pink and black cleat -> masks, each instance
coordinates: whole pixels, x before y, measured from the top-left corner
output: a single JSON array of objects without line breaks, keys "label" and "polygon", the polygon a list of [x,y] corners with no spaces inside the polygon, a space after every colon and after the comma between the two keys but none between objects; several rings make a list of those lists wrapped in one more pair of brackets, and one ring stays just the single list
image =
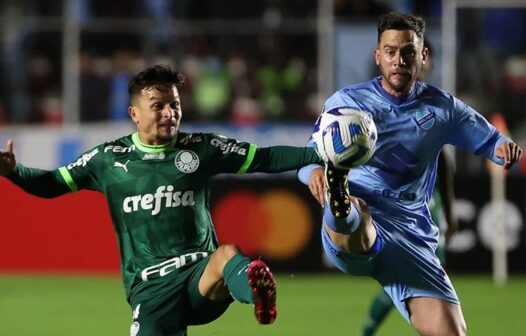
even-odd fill
[{"label": "pink and black cleat", "polygon": [[248,264],[248,282],[252,290],[255,300],[254,313],[256,318],[260,324],[270,324],[274,322],[277,316],[276,297],[276,284],[272,273],[266,264],[260,260],[254,260]]}]

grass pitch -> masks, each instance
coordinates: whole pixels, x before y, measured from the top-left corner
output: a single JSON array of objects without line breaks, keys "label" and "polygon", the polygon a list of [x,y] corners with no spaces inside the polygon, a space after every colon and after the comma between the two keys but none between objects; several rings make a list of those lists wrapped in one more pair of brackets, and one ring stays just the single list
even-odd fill
[{"label": "grass pitch", "polygon": [[[90,336],[95,335],[104,336],[129,335],[131,313],[124,297],[124,292],[119,277],[73,276],[56,276],[0,275],[0,335],[27,336]],[[189,334],[193,336],[260,336],[313,336],[317,335],[348,336],[358,336],[371,298],[379,288],[373,280],[336,274],[314,275],[291,275],[281,274],[277,276],[278,286],[278,320],[271,326],[261,326],[256,323],[250,306],[234,303],[221,318],[209,325],[190,327]],[[513,276],[505,287],[496,287],[489,276],[452,276],[453,281],[461,298],[470,335],[489,335],[526,335],[524,299],[526,299],[526,276]],[[378,336],[417,335],[394,310],[379,331]]]}]

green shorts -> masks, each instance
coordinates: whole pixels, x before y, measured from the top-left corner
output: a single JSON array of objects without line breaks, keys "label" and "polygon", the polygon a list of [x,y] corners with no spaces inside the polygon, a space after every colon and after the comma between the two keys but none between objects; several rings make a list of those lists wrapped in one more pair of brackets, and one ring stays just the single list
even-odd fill
[{"label": "green shorts", "polygon": [[192,325],[206,324],[216,319],[224,313],[232,301],[218,302],[208,300],[199,293],[198,286],[199,280],[209,260],[209,256],[190,265],[159,278],[142,283],[130,298],[130,302],[133,314],[133,319],[130,331],[130,336],[178,336],[187,335],[187,326]]}]

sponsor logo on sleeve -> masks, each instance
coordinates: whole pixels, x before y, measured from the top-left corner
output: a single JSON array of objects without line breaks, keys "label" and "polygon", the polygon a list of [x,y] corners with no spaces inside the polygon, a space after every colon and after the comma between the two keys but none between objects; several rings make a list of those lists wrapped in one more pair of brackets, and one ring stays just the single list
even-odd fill
[{"label": "sponsor logo on sleeve", "polygon": [[223,154],[234,153],[245,156],[246,154],[246,149],[242,147],[236,142],[223,142],[220,140],[215,138],[210,141],[211,145],[220,149]]},{"label": "sponsor logo on sleeve", "polygon": [[85,167],[88,162],[99,152],[98,148],[95,149],[88,153],[84,154],[80,157],[74,162],[67,165],[67,169],[70,170],[76,167]]},{"label": "sponsor logo on sleeve", "polygon": [[193,134],[187,134],[187,135],[180,139],[179,142],[181,144],[188,145],[186,144],[193,143],[197,143],[202,142],[202,136]]}]

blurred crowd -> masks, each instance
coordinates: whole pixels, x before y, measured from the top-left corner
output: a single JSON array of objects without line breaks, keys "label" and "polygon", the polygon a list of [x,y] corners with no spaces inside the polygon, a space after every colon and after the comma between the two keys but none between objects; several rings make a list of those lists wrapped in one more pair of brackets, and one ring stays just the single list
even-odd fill
[{"label": "blurred crowd", "polygon": [[[319,112],[321,99],[317,85],[317,0],[264,0],[247,2],[240,0],[151,0],[131,0],[124,5],[118,1],[68,0],[3,0],[0,4],[0,65],[3,79],[0,83],[0,123],[62,123],[64,119],[63,103],[63,18],[67,17],[81,27],[78,67],[80,75],[80,122],[127,119],[127,84],[130,77],[149,64],[158,63],[174,64],[186,76],[186,82],[181,91],[186,121],[226,121],[243,124],[250,124],[266,121],[313,121]],[[526,42],[523,38],[526,20],[524,9],[487,9],[481,10],[459,10],[459,45],[457,85],[459,95],[486,115],[495,112],[504,113],[509,125],[526,130],[524,111],[526,104]],[[439,21],[441,14],[441,0],[416,1],[332,0],[336,22],[375,22],[379,14],[394,10],[418,13],[430,21]]]},{"label": "blurred crowd", "polygon": [[[131,76],[153,62],[172,64],[181,70],[187,79],[181,91],[186,120],[207,121],[227,121],[235,123],[248,124],[264,121],[313,121],[319,112],[321,99],[317,91],[317,35],[316,30],[317,0],[264,0],[247,3],[241,0],[177,0],[135,0],[127,2],[125,6],[119,1],[68,0],[61,1],[48,0],[4,0],[0,8],[2,23],[0,27],[2,54],[0,67],[5,78],[0,85],[0,123],[62,123],[64,119],[63,102],[63,35],[62,18],[65,16],[77,23],[81,29],[78,67],[80,74],[79,120],[83,122],[127,119],[127,83]],[[363,1],[335,0],[333,4],[336,17],[345,18],[372,18],[389,10],[405,10],[399,6],[422,6],[422,2],[410,1]],[[185,27],[185,23],[216,23],[221,20],[240,23],[239,29],[228,27],[222,32],[213,32],[214,28],[197,26]],[[116,29],[108,28],[108,19],[117,24],[123,20],[137,20],[138,25],[147,22],[143,29]],[[183,22],[180,28],[168,27],[175,22]],[[249,21],[259,23],[252,26]]]}]

